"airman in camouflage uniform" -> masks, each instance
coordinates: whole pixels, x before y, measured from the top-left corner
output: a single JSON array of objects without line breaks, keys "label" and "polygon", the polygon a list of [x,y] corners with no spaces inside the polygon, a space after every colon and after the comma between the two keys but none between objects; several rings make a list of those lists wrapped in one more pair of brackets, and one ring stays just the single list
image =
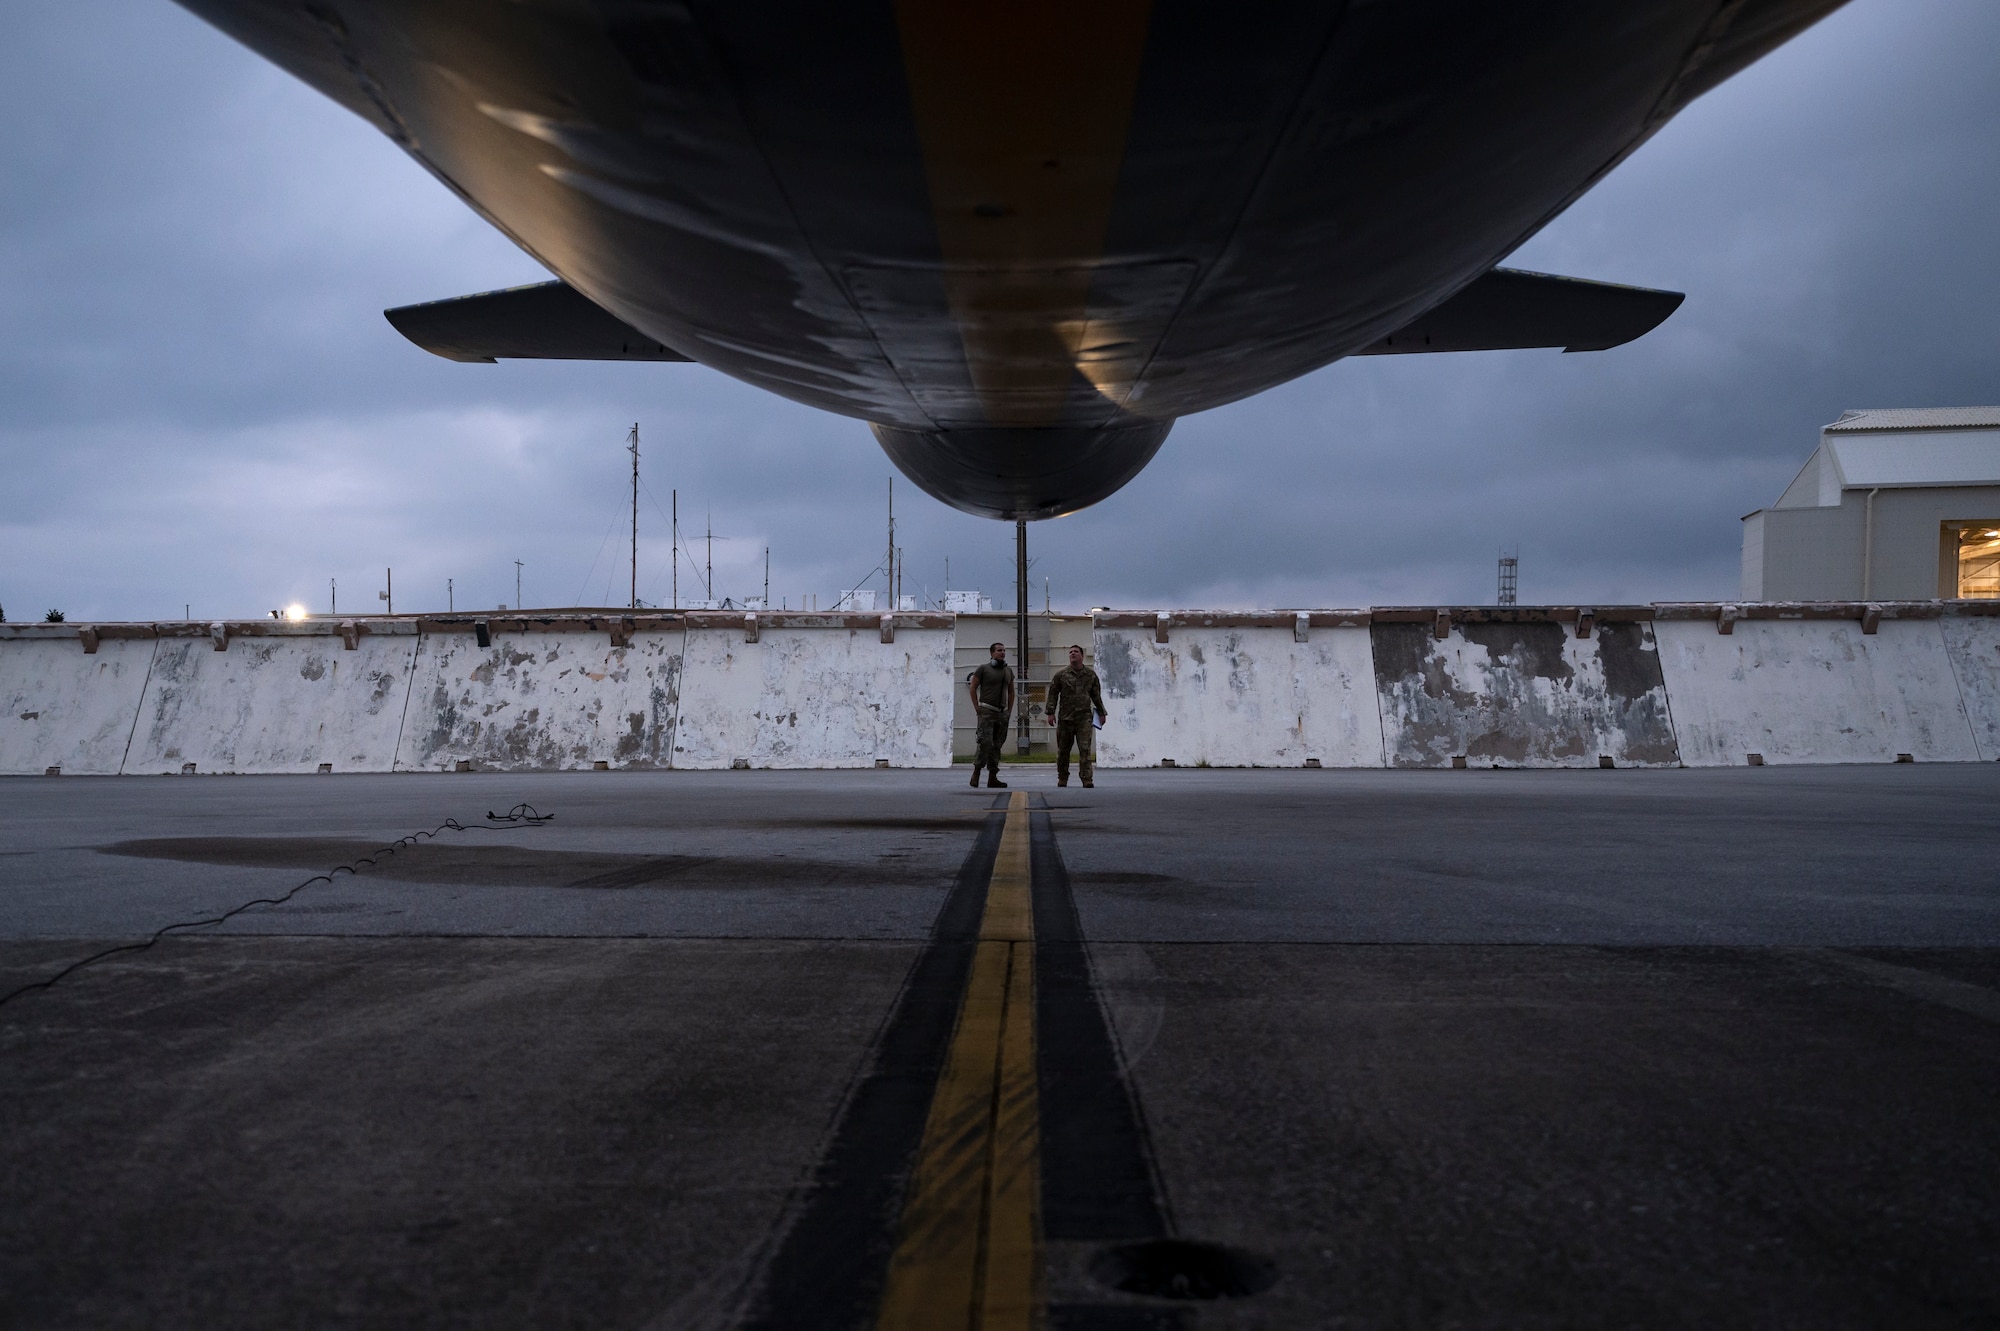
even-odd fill
[{"label": "airman in camouflage uniform", "polygon": [[996,641],[990,648],[992,659],[976,667],[966,678],[977,721],[978,746],[970,786],[978,787],[981,767],[987,771],[989,788],[1007,788],[1007,784],[998,779],[998,768],[1008,735],[1008,722],[1015,695],[1015,674],[1006,662],[1006,646]]},{"label": "airman in camouflage uniform", "polygon": [[1091,713],[1101,722],[1107,717],[1098,677],[1092,669],[1083,663],[1083,648],[1073,645],[1068,650],[1068,666],[1053,676],[1047,692],[1047,709],[1056,719],[1056,743],[1058,786],[1068,786],[1070,745],[1077,747],[1081,784],[1087,788],[1094,785],[1094,738]]}]

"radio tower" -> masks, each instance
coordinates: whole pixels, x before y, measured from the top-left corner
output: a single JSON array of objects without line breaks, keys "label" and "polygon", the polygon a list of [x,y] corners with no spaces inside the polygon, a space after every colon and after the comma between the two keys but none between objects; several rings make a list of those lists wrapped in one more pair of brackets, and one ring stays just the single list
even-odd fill
[{"label": "radio tower", "polygon": [[631,530],[631,576],[629,608],[636,609],[638,605],[636,590],[637,564],[637,518],[639,487],[639,425],[635,423],[628,435],[628,449],[632,457]]},{"label": "radio tower", "polygon": [[1512,606],[1517,604],[1518,555],[1503,553],[1498,558],[1498,595],[1497,604],[1504,606]]}]

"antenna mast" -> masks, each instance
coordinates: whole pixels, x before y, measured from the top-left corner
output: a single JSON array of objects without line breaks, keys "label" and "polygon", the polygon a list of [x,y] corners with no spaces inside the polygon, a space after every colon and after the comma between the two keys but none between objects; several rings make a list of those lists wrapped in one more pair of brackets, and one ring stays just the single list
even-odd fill
[{"label": "antenna mast", "polygon": [[885,584],[888,602],[886,609],[892,611],[896,608],[896,587],[895,583],[896,563],[895,528],[893,509],[893,474],[888,480],[888,515],[887,548],[885,567]]},{"label": "antenna mast", "polygon": [[636,609],[638,605],[636,590],[637,566],[637,519],[639,488],[639,425],[635,422],[629,434],[629,449],[632,459],[631,521],[631,575],[629,608]]}]

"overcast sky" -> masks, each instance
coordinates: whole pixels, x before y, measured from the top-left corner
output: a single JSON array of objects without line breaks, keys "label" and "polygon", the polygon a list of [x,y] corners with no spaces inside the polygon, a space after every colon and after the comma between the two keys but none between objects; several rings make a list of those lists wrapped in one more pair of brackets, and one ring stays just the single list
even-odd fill
[{"label": "overcast sky", "polygon": [[[686,527],[713,519],[717,593],[758,595],[769,546],[772,598],[831,597],[881,560],[889,464],[862,424],[787,403],[697,366],[449,363],[414,349],[381,319],[382,308],[536,280],[547,276],[366,125],[164,0],[3,0],[0,242],[0,603],[14,620],[60,606],[74,619],[251,616],[294,600],[324,612],[333,578],[344,610],[369,610],[393,565],[399,610],[464,609],[514,603],[516,565],[527,605],[624,602],[628,426],[640,421],[648,489],[640,511],[641,598],[668,600],[664,506],[677,488]],[[1148,471],[1105,504],[1031,529],[1036,607],[1048,577],[1056,607],[1312,606],[1491,601],[1497,547],[1519,546],[1523,602],[1711,599],[1736,593],[1740,515],[1773,500],[1844,407],[2000,403],[2000,5],[1990,0],[1860,0],[1699,102],[1509,262],[1526,268],[1687,291],[1687,304],[1658,332],[1619,350],[1367,358],[1338,364],[1248,402],[1183,420]],[[1012,527],[955,513],[899,482],[897,512],[908,591],[975,586],[1012,605]]]}]

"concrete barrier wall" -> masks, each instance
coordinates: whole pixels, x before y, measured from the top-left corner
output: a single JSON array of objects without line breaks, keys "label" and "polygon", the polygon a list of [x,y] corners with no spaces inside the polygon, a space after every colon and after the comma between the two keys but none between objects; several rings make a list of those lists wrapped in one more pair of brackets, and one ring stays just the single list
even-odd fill
[{"label": "concrete barrier wall", "polygon": [[[395,761],[398,770],[451,770],[464,761],[477,769],[517,771],[588,769],[600,761],[615,769],[670,767],[682,675],[683,622],[677,615],[638,620],[557,618],[423,619]],[[483,624],[488,643],[479,644]]]},{"label": "concrete barrier wall", "polygon": [[1661,617],[1654,624],[1682,762],[1689,766],[1744,765],[1754,752],[1767,764],[1886,762],[1905,752],[1918,761],[1970,761],[1979,757],[1937,617],[1882,618],[1872,634],[1860,620],[1828,609],[1767,613],[1767,607],[1754,607],[1759,616],[1733,621],[1725,634],[1711,608],[1697,618]]},{"label": "concrete barrier wall", "polygon": [[1979,757],[1985,761],[2000,760],[2000,614],[1961,614],[1942,617],[1939,624],[1947,655],[1952,665]]},{"label": "concrete barrier wall", "polygon": [[[953,618],[939,614],[562,614],[204,624],[0,625],[0,774],[70,773],[273,772],[575,768],[948,766],[954,694]],[[1448,766],[1741,765],[1753,753],[1769,764],[2000,759],[2000,603],[1918,602],[1538,608],[1097,615],[1094,648],[1111,718],[1098,743],[1105,766]]]},{"label": "concrete barrier wall", "polygon": [[872,767],[881,759],[893,767],[949,767],[953,679],[953,617],[942,614],[895,614],[885,631],[881,617],[777,612],[754,616],[690,614],[680,721],[673,757],[676,768],[727,768],[740,762],[756,768]]},{"label": "concrete barrier wall", "polygon": [[117,774],[124,763],[156,645],[152,637],[100,641],[94,654],[86,654],[74,626],[5,626],[0,638],[0,741],[0,774],[40,774],[53,765],[70,774]]},{"label": "concrete barrier wall", "polygon": [[1436,609],[1376,611],[1372,625],[1374,680],[1380,696],[1383,740],[1390,767],[1449,767],[1459,758],[1472,767],[1598,767],[1606,758],[1617,766],[1675,766],[1680,761],[1647,608],[1593,611],[1556,607],[1508,611],[1440,613]]},{"label": "concrete barrier wall", "polygon": [[1156,766],[1166,759],[1183,766],[1301,766],[1312,759],[1327,767],[1380,767],[1383,763],[1382,726],[1374,691],[1367,612],[1308,612],[1302,625],[1297,614],[1228,615],[1185,613],[1168,616],[1164,626],[1156,615],[1099,615],[1092,649],[1109,717],[1097,737],[1099,762],[1108,767]]},{"label": "concrete barrier wall", "polygon": [[381,621],[353,635],[353,648],[327,623],[259,626],[260,636],[224,635],[224,650],[216,650],[216,635],[159,637],[123,772],[127,774],[179,773],[191,762],[198,773],[310,773],[329,763],[334,771],[387,771],[392,766],[407,693],[416,635],[409,622]]}]

